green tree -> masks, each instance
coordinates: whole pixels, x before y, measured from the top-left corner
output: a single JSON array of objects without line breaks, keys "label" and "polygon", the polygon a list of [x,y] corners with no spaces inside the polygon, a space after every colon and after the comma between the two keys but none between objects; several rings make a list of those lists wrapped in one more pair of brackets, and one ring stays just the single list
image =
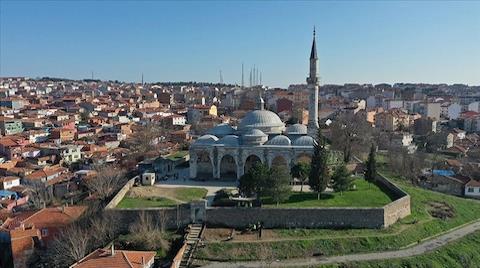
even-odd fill
[{"label": "green tree", "polygon": [[261,163],[257,163],[243,175],[241,176],[238,187],[241,194],[248,197],[251,197],[256,195],[258,199],[265,195],[266,181],[268,179],[270,172],[269,167]]},{"label": "green tree", "polygon": [[366,165],[366,170],[365,168],[364,176],[365,180],[371,183],[374,183],[376,180],[376,176],[377,172],[376,171],[375,146],[372,144]]},{"label": "green tree", "polygon": [[333,181],[332,188],[333,188],[335,192],[339,192],[342,196],[343,192],[351,189],[353,183],[353,179],[350,176],[350,174],[347,169],[345,164],[343,163],[336,168],[332,176],[332,183]]},{"label": "green tree", "polygon": [[303,192],[303,188],[304,182],[308,179],[310,172],[310,164],[303,162],[299,162],[293,166],[291,170],[291,174],[293,177],[298,179],[301,183],[301,192]]},{"label": "green tree", "polygon": [[328,161],[328,151],[326,147],[326,141],[319,129],[317,136],[316,142],[314,146],[314,153],[311,162],[311,167],[309,175],[309,185],[311,189],[317,193],[317,199],[320,199],[321,194],[326,188],[330,179],[327,161]]},{"label": "green tree", "polygon": [[269,187],[265,187],[265,194],[271,197],[278,207],[280,202],[287,200],[290,196],[291,192],[291,188],[290,183],[291,179],[290,175],[288,171],[285,167],[281,166],[273,166],[269,171],[269,175],[265,185]]}]

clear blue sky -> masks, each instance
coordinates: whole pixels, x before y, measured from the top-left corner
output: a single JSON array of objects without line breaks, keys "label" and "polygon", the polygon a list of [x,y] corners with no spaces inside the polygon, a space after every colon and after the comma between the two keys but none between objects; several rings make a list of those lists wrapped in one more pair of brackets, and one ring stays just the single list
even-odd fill
[{"label": "clear blue sky", "polygon": [[292,83],[303,83],[308,72],[308,60],[313,25],[317,26],[317,45],[320,62],[321,83],[380,83],[411,82],[480,84],[480,2],[474,1],[382,1],[302,2],[296,1],[274,2],[267,1],[229,2],[225,1],[199,2],[123,1],[12,1],[0,0],[0,76],[49,76],[79,79],[90,77],[93,70],[96,78],[139,82],[143,71],[146,81],[219,81],[219,70],[222,70],[225,82],[239,83],[241,78],[241,62],[245,63],[245,81],[248,81],[248,68],[254,64],[262,69],[265,84],[272,86],[286,86]]}]

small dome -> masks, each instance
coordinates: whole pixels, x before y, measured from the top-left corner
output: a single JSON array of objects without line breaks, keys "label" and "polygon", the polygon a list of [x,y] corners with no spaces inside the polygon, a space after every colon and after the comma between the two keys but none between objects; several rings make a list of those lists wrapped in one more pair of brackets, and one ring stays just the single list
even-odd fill
[{"label": "small dome", "polygon": [[217,144],[222,144],[228,146],[238,146],[239,144],[239,137],[235,135],[228,135],[224,137],[217,141]]},{"label": "small dome", "polygon": [[258,129],[251,129],[247,131],[244,135],[244,136],[253,137],[266,137],[267,135],[265,133]]},{"label": "small dome", "polygon": [[288,126],[286,129],[286,133],[289,134],[307,134],[307,126],[306,126],[302,124],[295,124]]},{"label": "small dome", "polygon": [[218,140],[219,139],[215,136],[208,134],[200,137],[195,141],[194,145],[202,145],[213,144],[217,142]]},{"label": "small dome", "polygon": [[242,144],[247,145],[260,145],[265,143],[268,139],[268,135],[267,135],[263,132],[261,130],[255,129],[250,129],[243,135],[242,136]]},{"label": "small dome", "polygon": [[286,136],[282,135],[278,135],[273,138],[266,143],[264,144],[267,145],[285,146],[290,146],[291,144],[291,140]]},{"label": "small dome", "polygon": [[224,136],[234,134],[236,130],[233,127],[226,123],[221,123],[223,124],[218,124],[218,125],[212,128],[208,131],[208,134],[211,134],[217,136]]},{"label": "small dome", "polygon": [[308,136],[302,136],[294,140],[292,145],[295,146],[313,146],[315,144],[315,140],[312,137]]}]

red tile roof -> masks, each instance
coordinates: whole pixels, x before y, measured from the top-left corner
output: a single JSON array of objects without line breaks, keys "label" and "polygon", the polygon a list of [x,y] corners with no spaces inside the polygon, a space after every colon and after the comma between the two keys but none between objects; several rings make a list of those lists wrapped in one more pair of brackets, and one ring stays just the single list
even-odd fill
[{"label": "red tile roof", "polygon": [[469,182],[467,182],[466,186],[471,187],[480,187],[480,181],[471,179]]},{"label": "red tile roof", "polygon": [[115,253],[112,257],[111,250],[101,249],[97,249],[83,259],[69,267],[74,268],[96,268],[100,267],[123,268],[143,268],[142,260],[142,256],[145,264],[153,261],[154,257],[156,253],[153,251],[134,251],[118,250],[114,250]]}]

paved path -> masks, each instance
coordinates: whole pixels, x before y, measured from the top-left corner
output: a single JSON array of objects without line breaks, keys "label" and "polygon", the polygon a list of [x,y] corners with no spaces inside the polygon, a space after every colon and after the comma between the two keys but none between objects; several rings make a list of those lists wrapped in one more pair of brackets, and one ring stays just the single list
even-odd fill
[{"label": "paved path", "polygon": [[223,181],[213,180],[205,181],[191,180],[187,178],[188,174],[183,171],[181,174],[179,171],[179,179],[173,180],[175,179],[161,180],[154,185],[159,187],[174,188],[178,188],[182,187],[189,188],[203,188],[207,189],[206,200],[207,198],[207,205],[211,206],[214,197],[216,192],[221,189],[225,188],[230,189],[236,189],[237,185],[235,181]]},{"label": "paved path", "polygon": [[311,266],[326,264],[360,261],[379,260],[385,260],[397,258],[411,257],[424,254],[430,252],[451,242],[457,240],[474,232],[480,230],[480,221],[475,222],[467,225],[416,245],[411,247],[399,250],[393,251],[378,252],[326,257],[317,257],[297,259],[281,261],[268,262],[262,261],[240,262],[235,263],[235,262],[228,263],[224,262],[213,262],[203,267],[215,268],[226,267],[288,267]]}]

